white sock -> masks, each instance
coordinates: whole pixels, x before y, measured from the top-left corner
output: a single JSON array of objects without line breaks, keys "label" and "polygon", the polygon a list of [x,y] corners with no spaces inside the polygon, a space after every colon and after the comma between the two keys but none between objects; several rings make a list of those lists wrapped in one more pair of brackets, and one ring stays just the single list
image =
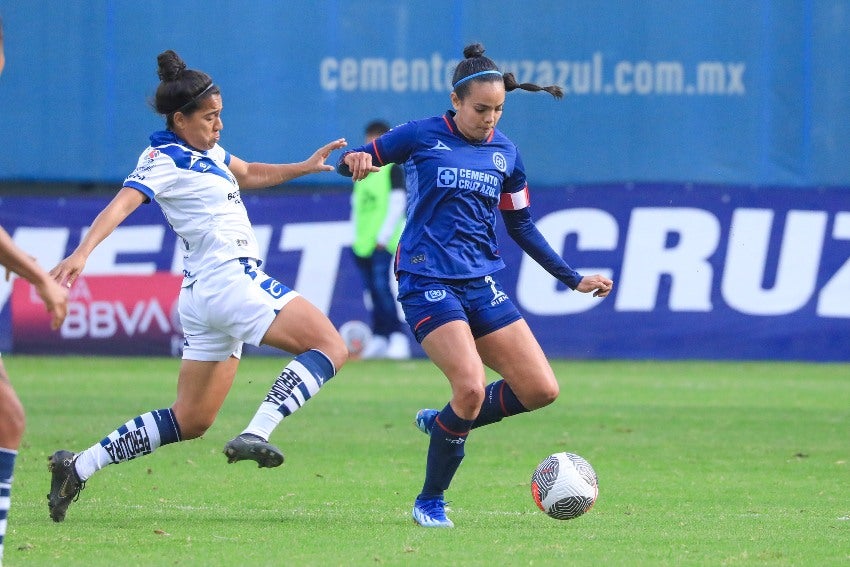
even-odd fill
[{"label": "white sock", "polygon": [[329,359],[318,350],[311,350],[296,357],[284,368],[243,433],[253,434],[267,440],[283,418],[295,412],[317,393],[322,386],[334,375],[335,371]]}]

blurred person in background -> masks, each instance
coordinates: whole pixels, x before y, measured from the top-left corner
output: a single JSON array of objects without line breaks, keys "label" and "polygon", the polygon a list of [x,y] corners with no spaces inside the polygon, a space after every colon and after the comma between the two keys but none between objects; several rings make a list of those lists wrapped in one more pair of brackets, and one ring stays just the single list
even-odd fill
[{"label": "blurred person in background", "polygon": [[[506,93],[514,90],[545,91],[560,99],[562,89],[517,82],[513,74],[501,72],[479,43],[466,46],[463,58],[452,75],[451,109],[442,115],[399,125],[372,142],[343,153],[336,170],[359,181],[390,163],[404,164],[408,180],[408,215],[396,257],[400,300],[409,326],[431,360],[447,376],[453,396],[444,408],[419,410],[414,422],[429,438],[424,485],[413,506],[412,517],[420,526],[448,528],[455,524],[446,516],[444,495],[463,458],[466,438],[472,429],[551,404],[559,394],[559,384],[541,346],[496,277],[504,266],[496,236],[497,209],[512,240],[552,275],[573,290],[606,298],[614,283],[602,275],[581,276],[551,248],[533,222],[525,170],[516,146],[496,127],[504,108]],[[485,365],[503,378],[486,385]]]},{"label": "blurred person in background", "polygon": [[133,418],[84,451],[59,450],[49,457],[51,481],[48,503],[51,519],[63,522],[69,504],[77,499],[87,480],[102,468],[146,455],[167,444],[198,438],[212,425],[235,379],[244,343],[269,345],[297,355],[284,367],[244,432],[225,444],[224,451],[229,463],[250,459],[263,468],[282,465],[284,454],[267,440],[279,423],[307,403],[339,370],[348,359],[347,347],[329,319],[305,298],[264,272],[258,243],[240,191],[276,186],[304,175],[335,169],[324,163],[332,151],[347,145],[343,138],[324,145],[302,163],[272,164],[243,161],[220,146],[222,102],[221,90],[205,72],[191,69],[170,49],[158,55],[159,84],[153,101],[155,110],[166,118],[166,129],[153,133],[135,168],[111,202],[98,215],[76,249],[50,272],[57,282],[71,285],[80,275],[91,252],[142,204],[155,199],[183,246],[184,277],[177,305],[185,338],[175,401],[170,408],[154,410]]},{"label": "blurred person in background", "polygon": [[[367,306],[371,313],[371,326],[372,336],[359,356],[364,359],[378,358],[405,359],[410,357],[410,346],[397,313],[395,296],[391,287],[391,267],[403,226],[406,200],[404,171],[398,164],[387,164],[371,175],[353,183],[352,202],[352,222],[354,229],[354,239],[352,249],[368,298]],[[365,142],[367,145],[391,128],[385,121],[375,120],[365,127]]]},{"label": "blurred person in background", "polygon": [[[23,407],[11,383],[1,358],[0,360],[0,564],[2,564],[6,529],[11,500],[11,491],[15,462],[25,428],[25,415]],[[51,327],[55,330],[60,327],[67,313],[67,290],[61,286],[25,252],[18,247],[6,231],[0,226],[0,262],[5,268],[7,281],[12,272],[30,282],[44,303],[51,318]],[[5,65],[3,26],[0,18],[0,75]]]}]

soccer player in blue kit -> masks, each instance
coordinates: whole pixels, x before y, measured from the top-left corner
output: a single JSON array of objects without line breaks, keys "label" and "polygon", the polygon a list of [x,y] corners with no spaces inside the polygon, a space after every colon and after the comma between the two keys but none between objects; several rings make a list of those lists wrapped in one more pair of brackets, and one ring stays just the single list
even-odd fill
[{"label": "soccer player in blue kit", "polygon": [[[452,389],[451,401],[440,411],[428,409],[418,411],[415,424],[430,437],[424,484],[411,512],[416,523],[425,527],[453,527],[452,521],[446,517],[444,495],[463,458],[465,441],[471,429],[551,404],[559,394],[559,384],[537,340],[495,276],[505,265],[499,255],[495,229],[498,208],[509,234],[529,256],[571,289],[604,298],[612,291],[613,281],[601,275],[582,276],[565,263],[535,227],[529,208],[529,193],[524,168],[516,146],[496,128],[503,111],[506,92],[518,89],[547,92],[560,99],[561,88],[517,83],[512,73],[502,73],[478,43],[464,48],[464,58],[454,70],[450,97],[453,108],[444,115],[401,124],[372,142],[342,154],[336,171],[359,180],[389,163],[403,164],[407,181],[408,202],[407,221],[396,255],[399,295],[407,323],[431,360],[447,377]],[[502,379],[486,385],[485,365],[499,373]]]},{"label": "soccer player in blue kit", "polygon": [[219,88],[206,73],[189,68],[171,49],[158,55],[159,84],[154,101],[155,110],[166,118],[166,129],[153,133],[133,172],[125,180],[121,189],[96,218],[76,249],[50,272],[55,280],[70,287],[81,273],[90,254],[127,216],[144,203],[155,199],[181,244],[185,269],[177,307],[185,337],[174,405],[135,416],[81,453],[59,450],[48,458],[52,478],[48,501],[50,516],[56,522],[64,521],[68,505],[77,499],[87,480],[102,468],[146,455],[164,445],[201,437],[214,421],[235,379],[244,343],[269,345],[297,355],[281,371],[247,428],[224,446],[228,461],[253,460],[261,467],[277,467],[285,460],[281,451],[267,440],[279,423],[309,401],[338,371],[348,358],[346,345],[328,318],[305,298],[262,271],[259,245],[240,191],[274,186],[307,174],[335,169],[324,162],[332,151],[346,146],[344,138],[325,144],[303,162],[287,164],[246,162],[220,147],[222,98]]}]

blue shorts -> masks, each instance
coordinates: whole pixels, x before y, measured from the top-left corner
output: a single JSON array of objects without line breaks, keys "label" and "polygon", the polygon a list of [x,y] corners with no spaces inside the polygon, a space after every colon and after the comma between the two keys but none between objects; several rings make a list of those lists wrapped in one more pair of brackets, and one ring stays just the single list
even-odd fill
[{"label": "blue shorts", "polygon": [[476,339],[502,328],[522,317],[517,309],[496,279],[491,275],[471,279],[457,280],[449,280],[429,277],[405,272],[399,272],[398,299],[403,308],[406,320],[416,339],[420,343],[431,331],[448,322],[458,320],[466,321]]}]

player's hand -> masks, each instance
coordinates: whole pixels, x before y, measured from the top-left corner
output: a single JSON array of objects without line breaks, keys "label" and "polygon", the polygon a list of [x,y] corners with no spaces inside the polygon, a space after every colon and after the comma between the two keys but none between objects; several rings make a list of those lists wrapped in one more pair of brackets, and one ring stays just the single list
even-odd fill
[{"label": "player's hand", "polygon": [[589,276],[584,276],[576,288],[576,291],[585,293],[593,292],[593,297],[607,297],[613,288],[613,280],[597,274]]},{"label": "player's hand", "polygon": [[56,331],[62,324],[67,314],[68,290],[52,279],[46,279],[35,285],[37,293],[45,304],[47,310],[51,316],[51,328]]},{"label": "player's hand", "polygon": [[371,154],[364,152],[352,152],[345,155],[344,162],[348,167],[352,174],[352,180],[357,181],[362,180],[370,173],[380,171],[379,167],[373,165]]},{"label": "player's hand", "polygon": [[54,267],[49,273],[55,282],[69,289],[81,273],[86,263],[87,257],[80,253],[74,252]]},{"label": "player's hand", "polygon": [[348,143],[344,138],[340,138],[329,143],[323,146],[317,150],[304,162],[310,172],[334,171],[335,167],[325,163],[332,151],[345,147]]}]

